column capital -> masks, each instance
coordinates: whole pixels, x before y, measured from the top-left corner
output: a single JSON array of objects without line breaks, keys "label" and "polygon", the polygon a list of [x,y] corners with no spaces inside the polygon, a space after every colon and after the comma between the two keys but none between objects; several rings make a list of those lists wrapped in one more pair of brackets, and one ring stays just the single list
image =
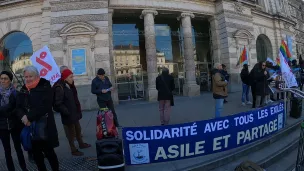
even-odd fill
[{"label": "column capital", "polygon": [[158,15],[158,12],[155,10],[143,10],[141,16],[140,14],[140,18],[143,19],[144,16],[148,14],[152,14],[154,16]]},{"label": "column capital", "polygon": [[177,20],[181,20],[179,19],[187,17],[193,18],[196,16],[192,13],[188,12],[185,12],[181,13],[181,14],[178,18],[177,16]]}]

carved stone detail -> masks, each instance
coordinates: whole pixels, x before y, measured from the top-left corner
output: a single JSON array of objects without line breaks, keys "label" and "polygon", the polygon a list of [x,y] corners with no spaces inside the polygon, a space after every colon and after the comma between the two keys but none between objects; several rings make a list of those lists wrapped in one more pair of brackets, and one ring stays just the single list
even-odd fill
[{"label": "carved stone detail", "polygon": [[92,52],[93,52],[95,48],[95,44],[94,37],[92,34],[90,37],[90,47]]},{"label": "carved stone detail", "polygon": [[51,20],[51,24],[56,24],[71,23],[78,22],[95,21],[108,21],[108,14],[106,13],[104,14],[95,14],[83,15],[71,16],[67,16],[52,18]]},{"label": "carved stone detail", "polygon": [[[154,16],[158,15],[158,12],[155,10],[143,10],[141,15],[140,16],[141,19],[144,19],[144,15],[145,16],[149,14],[152,14],[153,15],[153,19],[155,17]],[[154,19],[153,21],[154,24]]]},{"label": "carved stone detail", "polygon": [[242,14],[244,10],[243,4],[241,2],[237,1],[235,2],[234,3],[234,9],[237,13]]},{"label": "carved stone detail", "polygon": [[89,9],[95,9],[106,8],[108,7],[108,3],[105,1],[103,2],[86,3],[73,3],[63,4],[57,5],[52,7],[51,11],[54,12],[65,11],[72,10]]},{"label": "carved stone detail", "polygon": [[64,54],[66,54],[67,48],[67,36],[62,36],[63,42],[63,50]]},{"label": "carved stone detail", "polygon": [[60,32],[60,36],[67,36],[84,35],[95,35],[97,33],[97,29],[91,25],[87,23],[83,22],[75,22],[77,23],[73,23],[69,24],[62,28],[62,30]]}]

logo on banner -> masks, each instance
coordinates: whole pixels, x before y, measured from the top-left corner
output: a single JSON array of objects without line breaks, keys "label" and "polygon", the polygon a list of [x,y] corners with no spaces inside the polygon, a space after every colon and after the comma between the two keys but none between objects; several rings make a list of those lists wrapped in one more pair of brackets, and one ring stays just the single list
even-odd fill
[{"label": "logo on banner", "polygon": [[45,79],[51,81],[49,82],[55,83],[60,77],[60,71],[50,51],[47,46],[44,46],[43,48],[37,51],[32,55],[30,59],[34,67],[35,66],[37,68],[39,73],[40,73],[40,77],[45,78]]},{"label": "logo on banner", "polygon": [[149,151],[149,147],[148,143],[141,143],[137,144],[129,144],[130,156],[131,160],[131,164],[141,164],[150,163]]}]

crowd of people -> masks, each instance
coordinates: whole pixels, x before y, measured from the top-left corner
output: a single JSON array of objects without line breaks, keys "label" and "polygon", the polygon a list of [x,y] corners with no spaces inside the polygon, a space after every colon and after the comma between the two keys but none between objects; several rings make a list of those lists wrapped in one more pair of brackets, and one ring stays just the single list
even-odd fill
[{"label": "crowd of people", "polygon": [[[271,61],[257,62],[249,72],[248,64],[244,64],[242,69],[240,75],[242,82],[242,91],[241,104],[244,106],[248,105],[252,105],[252,108],[258,108],[273,102],[277,100],[283,99],[283,93],[277,93],[272,91],[270,84],[273,81],[280,81],[276,79],[279,77],[271,77],[275,74],[280,75],[280,66],[275,64]],[[225,101],[224,101],[228,96],[228,90],[229,77],[227,77],[228,73],[223,69],[223,65],[219,63],[215,63],[212,72],[212,85],[213,97],[215,100],[215,117],[220,117],[222,112]],[[288,63],[293,72],[295,76],[300,89],[302,90],[303,84],[303,63],[301,56],[299,66],[296,59]],[[251,89],[252,99],[252,103],[249,98],[250,88]],[[275,94],[278,96],[275,98]]]},{"label": "crowd of people", "polygon": [[[60,113],[63,126],[71,150],[71,154],[75,156],[80,156],[84,154],[73,144],[76,138],[80,149],[88,148],[92,146],[84,142],[81,132],[81,127],[79,121],[82,118],[81,103],[79,102],[77,90],[74,84],[73,72],[68,67],[64,66],[60,67],[61,77],[53,86],[48,80],[41,78],[37,68],[33,66],[28,66],[23,69],[24,84],[18,92],[13,84],[13,74],[9,71],[2,71],[0,74],[0,135],[4,151],[8,171],[15,171],[11,152],[10,137],[11,135],[20,166],[23,171],[28,171],[26,164],[22,148],[21,138],[20,137],[22,130],[27,126],[35,125],[35,129],[43,130],[38,135],[32,136],[31,142],[32,147],[29,153],[29,158],[32,156],[35,163],[39,171],[47,171],[46,166],[43,158],[47,158],[53,171],[59,171],[59,164],[57,156],[53,148],[59,147],[58,133],[53,110]],[[96,77],[92,82],[92,93],[96,94],[98,103],[100,107],[109,107],[113,112],[116,126],[119,126],[113,103],[111,96],[111,92],[113,88],[109,78],[105,76],[105,70],[99,69]]]}]

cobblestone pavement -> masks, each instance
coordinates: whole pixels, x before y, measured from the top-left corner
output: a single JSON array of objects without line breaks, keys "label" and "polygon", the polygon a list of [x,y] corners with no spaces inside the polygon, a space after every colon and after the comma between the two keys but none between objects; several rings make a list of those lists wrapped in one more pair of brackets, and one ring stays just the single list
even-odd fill
[{"label": "cobblestone pavement", "polygon": [[[63,130],[60,115],[56,114],[55,118],[56,118],[57,127],[59,134],[60,147],[56,148],[56,152],[60,161],[61,170],[94,170],[96,167],[95,132],[96,120],[95,118],[97,111],[84,111],[82,120],[81,121],[83,136],[84,141],[91,144],[93,146],[89,149],[81,150],[85,153],[84,157],[73,157],[70,152],[69,146]],[[175,105],[172,109],[171,120],[171,124],[174,124],[214,118],[214,101],[211,93],[205,93],[197,97],[175,97]],[[158,102],[151,103],[143,101],[131,101],[122,103],[115,108],[121,125],[127,127],[146,126],[159,125]],[[231,93],[227,99],[229,101],[224,106],[223,115],[233,114],[244,111],[249,110],[251,106],[242,106],[240,101],[241,93]],[[4,152],[1,144],[0,151],[0,170],[2,171],[6,170]],[[18,167],[17,158],[12,145],[12,151],[16,167]],[[35,166],[29,163],[29,170],[34,170]]]}]

